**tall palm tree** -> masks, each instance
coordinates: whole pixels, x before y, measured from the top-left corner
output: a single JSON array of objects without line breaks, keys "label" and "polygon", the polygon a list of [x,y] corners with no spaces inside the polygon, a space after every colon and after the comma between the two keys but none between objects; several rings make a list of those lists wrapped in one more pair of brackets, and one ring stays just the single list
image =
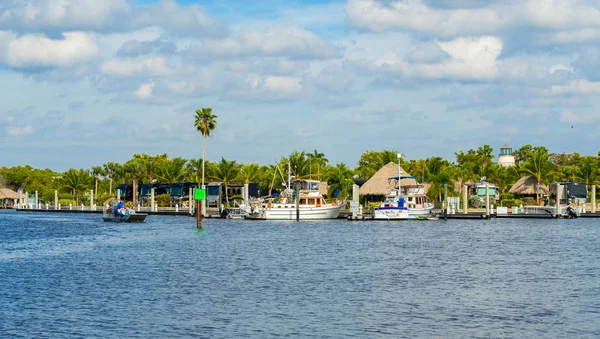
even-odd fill
[{"label": "tall palm tree", "polygon": [[195,111],[195,126],[197,130],[201,132],[202,136],[202,185],[204,185],[205,169],[205,143],[206,137],[211,135],[211,133],[216,127],[216,120],[217,116],[212,113],[212,108],[203,108]]},{"label": "tall palm tree", "polygon": [[64,187],[70,189],[76,197],[76,202],[79,206],[79,192],[88,188],[92,179],[90,175],[89,171],[81,169],[70,169],[62,174],[62,183]]},{"label": "tall palm tree", "polygon": [[91,168],[91,172],[92,174],[95,178],[95,189],[94,191],[95,197],[93,197],[93,199],[95,202],[98,196],[98,186],[99,176],[102,175],[103,175],[104,177],[105,173],[104,169],[100,166],[94,166]]},{"label": "tall palm tree", "polygon": [[114,175],[118,172],[121,165],[117,163],[113,162],[108,162],[103,165],[103,167],[104,171],[109,178],[109,190],[110,194],[113,194],[112,188],[113,180]]},{"label": "tall palm tree", "polygon": [[237,176],[239,170],[239,166],[235,160],[229,161],[222,157],[221,161],[217,165],[216,171],[214,179],[221,181],[225,185],[226,199],[227,204],[229,204],[228,188],[229,182]]}]

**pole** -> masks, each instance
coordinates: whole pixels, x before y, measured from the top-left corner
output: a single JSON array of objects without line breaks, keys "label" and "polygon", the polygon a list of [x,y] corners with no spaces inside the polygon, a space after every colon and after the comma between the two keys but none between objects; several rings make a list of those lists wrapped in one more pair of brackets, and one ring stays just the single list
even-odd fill
[{"label": "pole", "polygon": [[92,207],[94,203],[94,191],[92,188],[90,198],[90,210],[92,210]]},{"label": "pole", "polygon": [[35,208],[33,209],[37,209],[39,208],[38,201],[38,191],[35,191]]},{"label": "pole", "polygon": [[443,207],[444,220],[447,220],[448,205],[447,200],[447,188],[448,190],[447,184],[444,184],[444,199],[442,207]]},{"label": "pole", "polygon": [[596,185],[592,185],[591,205],[591,211],[592,213],[596,213]]},{"label": "pole", "polygon": [[397,154],[398,160],[398,195],[400,198],[401,194],[401,164],[400,166],[401,153],[399,153]]},{"label": "pole", "polygon": [[[202,208],[200,209],[201,213],[206,213],[207,209],[206,206],[206,200],[207,199],[199,201],[201,202],[201,206]],[[202,184],[201,188],[205,190],[206,193],[206,185]],[[219,193],[219,205],[221,202],[221,194]],[[221,192],[221,187],[219,187],[219,192]],[[206,216],[206,214],[203,214],[203,216]]]},{"label": "pole", "polygon": [[55,199],[54,208],[55,210],[58,209],[58,192],[59,191],[55,190],[55,196],[54,201]]},{"label": "pole", "polygon": [[560,204],[562,185],[559,183],[557,183],[556,186],[556,218],[559,218],[560,214]]},{"label": "pole", "polygon": [[197,200],[196,203],[197,207],[196,217],[197,227],[198,229],[202,229],[202,205],[201,200]]},{"label": "pole", "polygon": [[489,196],[489,183],[486,182],[485,187],[485,194],[486,212],[486,216],[488,219],[490,215]]},{"label": "pole", "polygon": [[464,214],[468,214],[468,198],[467,193],[468,187],[469,186],[465,185],[463,187],[463,206]]},{"label": "pole", "polygon": [[155,212],[155,188],[152,188],[151,191],[151,211]]},{"label": "pole", "polygon": [[296,184],[296,200],[296,221],[299,221],[300,219],[299,201],[299,193],[298,184]]},{"label": "pole", "polygon": [[191,186],[189,189],[189,197],[188,201],[189,213],[191,216],[193,213],[193,189]]}]

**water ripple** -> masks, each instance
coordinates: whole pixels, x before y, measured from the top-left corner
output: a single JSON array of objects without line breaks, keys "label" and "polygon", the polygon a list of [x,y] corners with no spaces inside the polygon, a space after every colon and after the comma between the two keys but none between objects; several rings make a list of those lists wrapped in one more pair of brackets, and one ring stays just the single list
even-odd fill
[{"label": "water ripple", "polygon": [[198,233],[191,218],[150,216],[145,224],[118,225],[102,223],[98,215],[13,214],[0,213],[0,287],[0,336],[5,337],[99,338],[112,337],[145,338],[184,337],[215,338],[259,338],[300,337],[304,338],[521,337],[599,337],[600,331],[597,320],[600,313],[600,230],[592,219],[566,220],[493,220],[404,223],[330,221],[322,222],[251,222],[227,220],[205,220],[205,230]]}]

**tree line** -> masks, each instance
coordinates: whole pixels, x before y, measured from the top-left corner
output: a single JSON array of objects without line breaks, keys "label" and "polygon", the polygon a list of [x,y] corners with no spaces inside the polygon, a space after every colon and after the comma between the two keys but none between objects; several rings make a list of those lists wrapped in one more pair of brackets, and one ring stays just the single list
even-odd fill
[{"label": "tree line", "polygon": [[[38,191],[41,198],[47,201],[54,201],[54,190],[61,192],[61,199],[72,199],[78,204],[83,194],[89,198],[89,191],[93,188],[97,198],[114,195],[116,186],[121,183],[149,183],[153,182],[170,183],[185,181],[202,183],[204,166],[206,182],[218,181],[224,184],[258,182],[262,192],[266,194],[273,190],[279,190],[287,179],[288,166],[294,178],[323,180],[329,184],[329,196],[337,190],[339,199],[350,197],[355,178],[368,179],[389,162],[398,163],[397,150],[367,151],[363,152],[355,168],[350,168],[345,163],[331,164],[323,152],[294,151],[273,164],[243,163],[222,158],[218,161],[205,161],[201,158],[197,159],[171,158],[166,154],[154,155],[136,154],[124,163],[109,162],[86,169],[70,169],[64,172],[57,172],[50,169],[38,169],[28,166],[0,167],[0,185],[29,192]],[[514,151],[516,165],[508,168],[500,166],[494,162],[494,149],[487,144],[477,148],[455,153],[456,159],[451,161],[437,157],[414,160],[400,159],[402,168],[421,182],[430,184],[427,196],[432,200],[440,201],[446,183],[451,195],[458,196],[461,185],[478,181],[483,177],[498,186],[500,193],[508,192],[511,186],[523,176],[531,175],[546,185],[556,181],[579,181],[588,184],[599,184],[598,168],[600,164],[600,153],[596,156],[583,156],[577,153],[550,153],[546,147],[526,145]]]}]

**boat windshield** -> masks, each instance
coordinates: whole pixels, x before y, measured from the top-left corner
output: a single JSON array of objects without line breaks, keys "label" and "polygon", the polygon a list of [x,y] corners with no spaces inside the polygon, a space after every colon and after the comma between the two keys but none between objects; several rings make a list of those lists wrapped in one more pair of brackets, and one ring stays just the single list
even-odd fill
[{"label": "boat windshield", "polygon": [[182,196],[183,194],[183,185],[172,185],[171,187],[171,191],[170,195],[173,196]]}]

